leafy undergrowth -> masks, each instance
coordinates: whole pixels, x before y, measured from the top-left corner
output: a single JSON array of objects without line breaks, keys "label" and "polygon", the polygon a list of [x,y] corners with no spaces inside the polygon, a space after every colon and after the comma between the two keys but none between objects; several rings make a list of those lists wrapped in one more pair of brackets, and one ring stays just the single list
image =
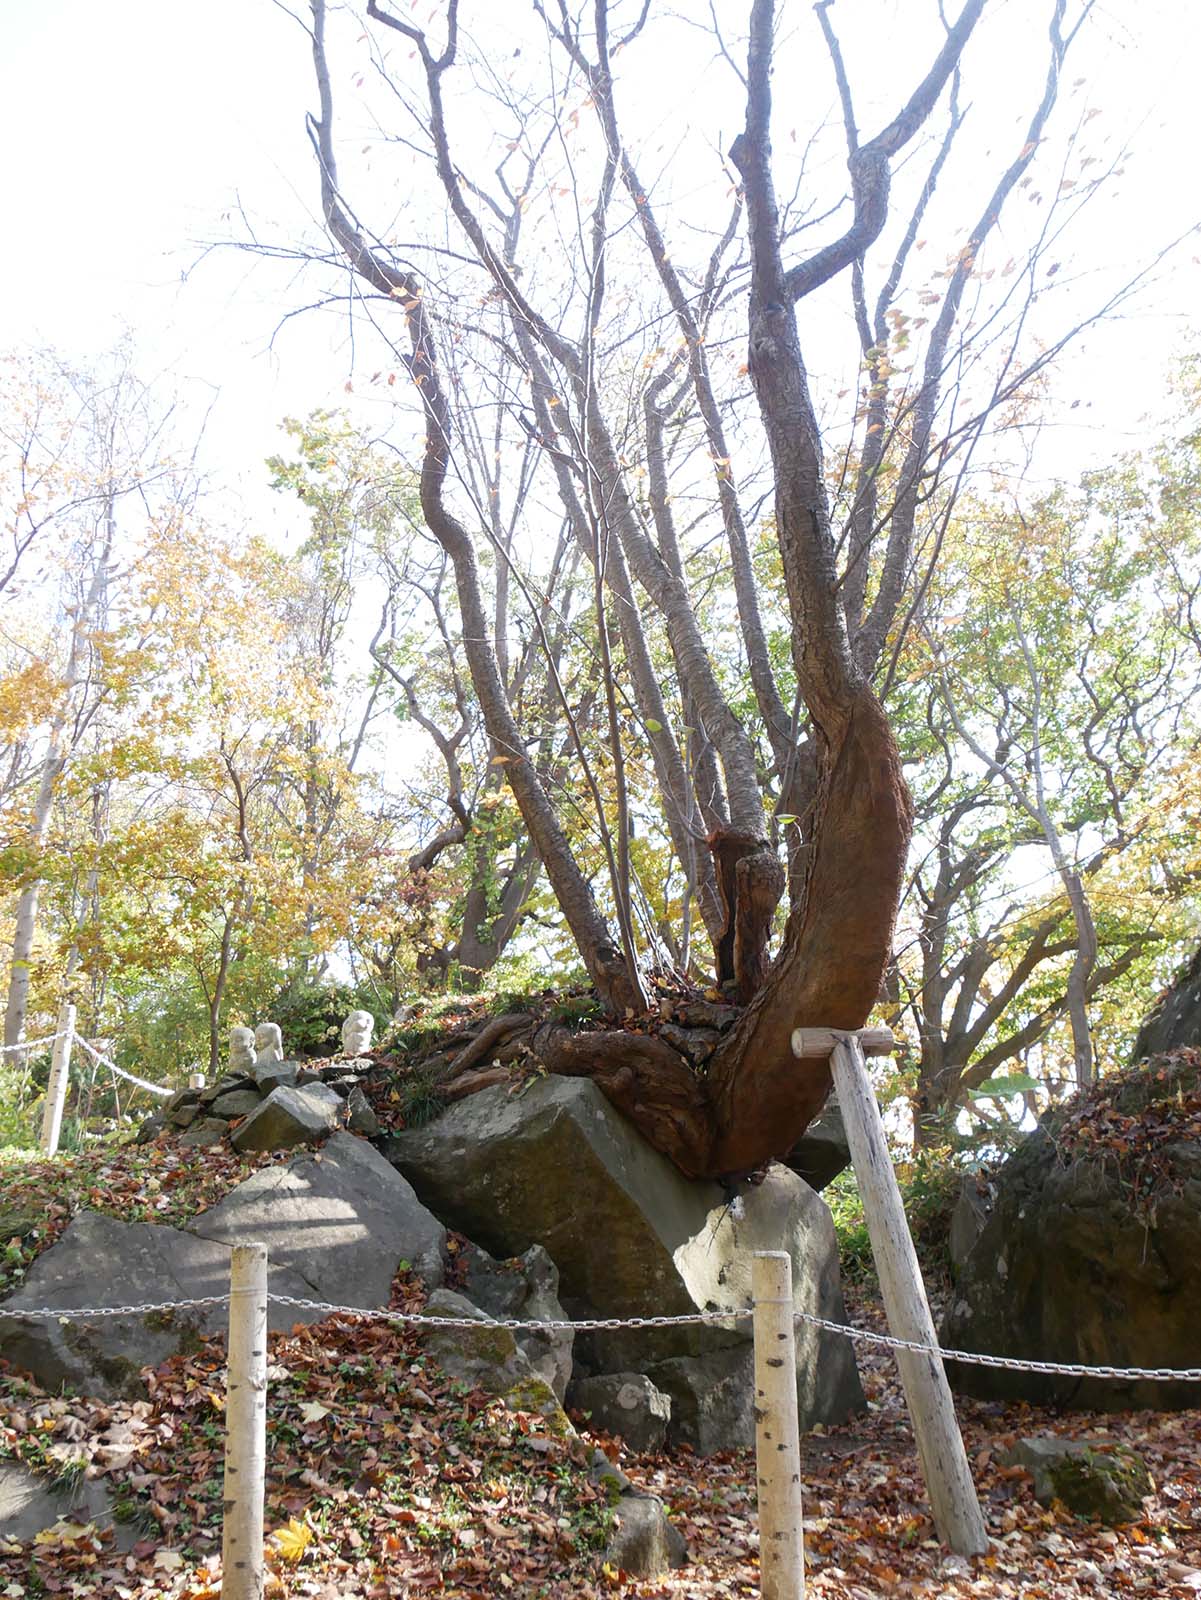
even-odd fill
[{"label": "leafy undergrowth", "polygon": [[211,1206],[259,1167],[289,1159],[294,1152],[240,1154],[227,1147],[212,1148],[202,1154],[174,1143],[131,1145],[35,1160],[17,1155],[0,1157],[0,1297],[15,1290],[35,1258],[56,1241],[74,1215],[85,1209],[123,1219],[179,1226]]},{"label": "leafy undergrowth", "polygon": [[[539,1416],[509,1413],[484,1395],[449,1382],[422,1353],[419,1336],[364,1319],[342,1317],[271,1341],[267,1507],[271,1576],[268,1593],[282,1600],[364,1600],[431,1593],[453,1600],[628,1596],[720,1600],[758,1594],[753,1467],[751,1456],[636,1455],[600,1438],[638,1485],[661,1495],[691,1546],[690,1565],[658,1581],[635,1581],[602,1562],[610,1515],[603,1494],[588,1482],[581,1442],[556,1438]],[[875,1600],[892,1595],[1027,1600],[1201,1593],[1201,1413],[1075,1416],[966,1402],[959,1409],[993,1546],[972,1562],[947,1556],[935,1540],[899,1390],[888,1356],[868,1351],[860,1359],[872,1410],[848,1424],[806,1437],[803,1458],[809,1593],[833,1600]],[[63,1479],[81,1471],[104,1480],[137,1542],[121,1555],[110,1532],[70,1523],[35,1546],[0,1546],[0,1596],[102,1595],[124,1600],[215,1600],[220,1592],[220,1509],[223,1436],[221,1344],[215,1341],[156,1370],[147,1401],[102,1404],[45,1394],[14,1376],[0,1377],[0,1451]],[[1142,1521],[1110,1531],[1036,1504],[1026,1474],[999,1464],[1015,1436],[1049,1431],[1107,1435],[1140,1451],[1158,1487]],[[421,1291],[400,1278],[396,1304],[418,1305]],[[878,1308],[861,1305],[856,1320],[879,1323]]]}]

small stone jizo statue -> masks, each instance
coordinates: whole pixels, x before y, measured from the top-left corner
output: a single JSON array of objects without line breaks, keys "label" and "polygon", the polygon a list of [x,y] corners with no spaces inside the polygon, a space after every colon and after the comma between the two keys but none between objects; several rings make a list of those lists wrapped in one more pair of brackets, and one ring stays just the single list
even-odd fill
[{"label": "small stone jizo statue", "polygon": [[344,1055],[351,1057],[361,1056],[371,1047],[374,1024],[374,1019],[371,1013],[364,1009],[356,1009],[351,1012],[344,1021],[341,1032],[342,1047]]},{"label": "small stone jizo statue", "polygon": [[254,1041],[256,1048],[256,1065],[266,1065],[283,1060],[282,1033],[280,1027],[276,1024],[268,1022],[259,1024],[254,1031]]},{"label": "small stone jizo statue", "polygon": [[254,1065],[256,1060],[256,1043],[254,1030],[246,1026],[232,1026],[229,1031],[229,1055],[228,1064],[230,1072],[244,1072]]}]

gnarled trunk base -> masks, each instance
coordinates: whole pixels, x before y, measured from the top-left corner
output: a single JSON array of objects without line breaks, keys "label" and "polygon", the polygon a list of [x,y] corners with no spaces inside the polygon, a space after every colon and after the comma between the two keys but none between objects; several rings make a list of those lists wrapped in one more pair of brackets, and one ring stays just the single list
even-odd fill
[{"label": "gnarled trunk base", "polygon": [[782,949],[754,998],[716,1048],[701,1076],[662,1038],[632,1032],[570,1033],[562,1028],[543,1028],[534,1040],[534,1051],[552,1072],[592,1077],[610,1100],[633,1121],[646,1138],[691,1177],[719,1177],[748,1172],[789,1151],[824,1105],[831,1084],[826,1061],[798,1061],[791,1052],[791,1033],[798,1027],[860,1028],[878,997],[888,962],[911,829],[911,806],[893,736],[875,696],[865,687],[858,691],[836,738],[827,738],[807,883],[788,920]]}]

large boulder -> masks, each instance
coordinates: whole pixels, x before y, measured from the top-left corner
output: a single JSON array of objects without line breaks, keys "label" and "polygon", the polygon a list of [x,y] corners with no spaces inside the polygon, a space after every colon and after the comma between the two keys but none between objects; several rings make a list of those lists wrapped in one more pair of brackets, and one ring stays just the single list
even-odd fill
[{"label": "large boulder", "polygon": [[[1030,1360],[1130,1367],[1196,1367],[1201,1323],[1201,1073],[1193,1060],[1179,1058],[1104,1081],[1068,1110],[1051,1113],[997,1174],[992,1209],[962,1266],[941,1335],[943,1346]],[[1201,1391],[1197,1383],[1090,1379],[964,1365],[950,1364],[952,1383],[973,1395],[1102,1409],[1196,1407]]]},{"label": "large boulder", "polygon": [[[119,1220],[87,1211],[74,1218],[57,1242],[35,1261],[18,1291],[2,1303],[5,1313],[38,1307],[65,1311],[222,1297],[228,1292],[230,1247],[255,1240],[268,1245],[270,1289],[274,1295],[365,1307],[385,1307],[399,1262],[408,1260],[433,1284],[441,1279],[444,1230],[416,1199],[410,1186],[372,1147],[348,1134],[337,1134],[322,1151],[258,1171],[185,1229]],[[61,1322],[58,1317],[0,1317],[0,1355],[50,1388],[65,1383],[98,1398],[141,1393],[140,1373],[227,1326],[227,1306],[217,1305]],[[323,1313],[273,1302],[268,1310],[273,1329],[320,1319]]]},{"label": "large boulder", "polygon": [[259,1151],[289,1148],[301,1144],[316,1144],[337,1127],[341,1117],[342,1103],[336,1092],[320,1081],[301,1087],[281,1084],[269,1093],[233,1132],[231,1142],[238,1151]]},{"label": "large boulder", "polygon": [[[844,1318],[834,1229],[827,1208],[804,1182],[782,1167],[772,1167],[765,1182],[730,1202],[717,1184],[692,1182],[650,1147],[589,1081],[551,1077],[515,1097],[502,1087],[482,1091],[448,1110],[435,1123],[397,1135],[383,1147],[432,1211],[498,1256],[514,1256],[540,1243],[558,1266],[562,1302],[573,1317],[642,1317],[685,1315],[696,1310],[742,1310],[749,1304],[751,1255],[758,1249],[787,1249],[792,1255],[796,1309],[834,1319]],[[672,1439],[709,1449],[748,1444],[754,1435],[748,1378],[744,1405],[714,1408],[715,1423],[699,1428],[689,1397],[712,1381],[712,1356],[725,1351],[729,1390],[749,1372],[750,1319],[730,1320],[719,1324],[600,1331],[577,1337],[575,1355],[580,1374],[642,1372],[673,1399]],[[851,1350],[842,1339],[800,1325],[798,1329],[798,1385],[802,1426],[839,1420],[864,1403]],[[676,1420],[675,1393],[684,1397]]]},{"label": "large boulder", "polygon": [[[155,1305],[227,1294],[229,1279],[229,1248],[179,1229],[146,1223],[129,1223],[86,1211],[73,1219],[57,1242],[34,1262],[18,1291],[4,1300],[0,1320],[0,1358],[30,1373],[47,1389],[64,1384],[102,1399],[141,1393],[140,1369],[156,1365],[226,1327],[227,1313],[224,1303],[171,1311],[62,1320],[55,1316],[22,1317],[9,1315],[37,1307],[63,1312],[131,1305]],[[304,1278],[283,1272],[273,1282],[282,1294],[307,1294]],[[298,1318],[275,1315],[274,1326],[289,1326]]]}]

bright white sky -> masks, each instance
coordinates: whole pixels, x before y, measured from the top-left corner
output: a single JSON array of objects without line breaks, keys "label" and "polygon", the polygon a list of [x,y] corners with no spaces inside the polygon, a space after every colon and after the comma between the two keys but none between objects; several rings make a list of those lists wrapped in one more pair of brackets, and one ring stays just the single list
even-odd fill
[{"label": "bright white sky", "polygon": [[[321,403],[342,404],[352,353],[329,321],[294,320],[270,353],[270,337],[283,314],[306,298],[282,268],[228,252],[196,266],[203,241],[245,237],[233,207],[239,198],[256,225],[282,239],[313,218],[315,177],[302,119],[313,99],[311,66],[303,34],[270,0],[117,0],[8,0],[0,9],[0,124],[6,156],[7,247],[0,255],[0,346],[46,342],[74,360],[100,353],[130,326],[146,373],[170,372],[204,402],[216,394],[205,462],[225,486],[240,485],[253,516],[267,514],[260,461],[278,445],[277,420]],[[1128,262],[1150,252],[1201,212],[1193,162],[1201,143],[1201,100],[1195,80],[1201,48],[1201,8],[1187,0],[1101,0],[1092,39],[1072,67],[1087,74],[1089,103],[1099,105],[1115,140],[1132,133],[1136,152],[1120,194],[1081,237],[1089,249]],[[1136,439],[1140,414],[1159,407],[1165,363],[1187,336],[1186,309],[1196,282],[1195,247],[1182,252],[1173,276],[1128,325],[1097,333],[1069,377],[1094,403],[1076,438],[1063,440],[1069,457],[1103,459]],[[927,0],[840,0],[835,13],[848,51],[867,45],[872,22],[895,22]],[[1019,22],[1026,0],[992,0],[986,49],[994,73],[1006,76],[1024,37]],[[466,0],[463,14],[502,18],[509,7],[526,22],[527,0]],[[656,93],[686,106],[697,87],[686,75],[660,78]],[[790,23],[810,27],[808,4],[785,0]],[[706,16],[703,0],[676,0],[674,10]]]}]

